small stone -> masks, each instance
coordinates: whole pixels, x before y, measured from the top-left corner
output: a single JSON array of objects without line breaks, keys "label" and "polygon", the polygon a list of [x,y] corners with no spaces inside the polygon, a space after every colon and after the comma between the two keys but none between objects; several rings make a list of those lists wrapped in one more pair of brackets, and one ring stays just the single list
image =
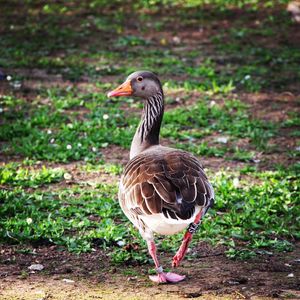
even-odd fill
[{"label": "small stone", "polygon": [[283,264],[288,267],[291,267],[291,265],[287,263]]},{"label": "small stone", "polygon": [[72,175],[69,173],[64,173],[64,179],[67,180],[71,180],[72,179]]},{"label": "small stone", "polygon": [[56,141],[55,140],[53,137],[50,141],[51,145],[52,144]]},{"label": "small stone", "polygon": [[21,88],[22,84],[20,81],[15,81],[11,83],[11,85],[13,88],[17,90]]},{"label": "small stone", "polygon": [[9,81],[13,80],[12,79],[12,76],[8,75],[7,75],[6,79]]},{"label": "small stone", "polygon": [[44,266],[41,264],[33,264],[29,266],[28,269],[32,271],[40,271],[44,269]]},{"label": "small stone", "polygon": [[260,156],[258,155],[255,156],[250,159],[251,162],[257,163],[256,164],[260,163],[261,160],[258,158]]},{"label": "small stone", "polygon": [[76,282],[74,280],[64,278],[64,279],[61,280],[64,282],[70,284]]},{"label": "small stone", "polygon": [[173,38],[173,42],[176,44],[180,44],[181,43],[181,39],[177,36],[174,36]]},{"label": "small stone", "polygon": [[296,151],[300,151],[300,146],[297,146],[295,149]]},{"label": "small stone", "polygon": [[227,144],[227,143],[229,139],[228,137],[224,136],[223,137],[219,137],[215,140],[219,143]]},{"label": "small stone", "polygon": [[230,280],[227,282],[231,285],[239,285],[240,283],[238,281]]},{"label": "small stone", "polygon": [[287,275],[287,277],[292,278],[295,276],[293,275],[295,274],[291,273]]},{"label": "small stone", "polygon": [[129,277],[128,276],[127,281],[133,281],[137,280],[137,276],[133,276],[135,277]]}]

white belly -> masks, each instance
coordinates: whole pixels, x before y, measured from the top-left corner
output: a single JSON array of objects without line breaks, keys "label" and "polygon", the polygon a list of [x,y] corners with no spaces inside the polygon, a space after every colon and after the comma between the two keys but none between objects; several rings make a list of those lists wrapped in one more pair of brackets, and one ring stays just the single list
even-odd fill
[{"label": "white belly", "polygon": [[166,218],[163,213],[151,215],[144,215],[140,217],[148,228],[152,231],[158,234],[165,235],[171,235],[179,232],[185,229],[188,225],[194,221],[196,214],[201,210],[197,208],[194,214],[190,219],[184,220],[178,219],[178,220],[170,218]]}]

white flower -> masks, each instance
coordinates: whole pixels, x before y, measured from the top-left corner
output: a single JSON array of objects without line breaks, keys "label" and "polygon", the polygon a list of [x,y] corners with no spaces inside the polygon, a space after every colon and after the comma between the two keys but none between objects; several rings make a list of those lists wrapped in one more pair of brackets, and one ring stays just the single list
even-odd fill
[{"label": "white flower", "polygon": [[83,144],[79,143],[77,145],[79,148],[83,146],[81,145]]},{"label": "white flower", "polygon": [[211,102],[210,100],[209,106],[210,108],[216,105],[216,103],[213,99]]},{"label": "white flower", "polygon": [[72,148],[72,145],[68,144],[66,148],[69,150],[73,149]]},{"label": "white flower", "polygon": [[109,119],[109,115],[108,114],[104,114],[103,117],[104,121],[105,120]]},{"label": "white flower", "polygon": [[6,79],[9,81],[12,80],[12,76],[8,75],[7,75]]},{"label": "white flower", "polygon": [[27,218],[26,221],[29,226],[33,221],[32,218]]},{"label": "white flower", "polygon": [[240,184],[239,178],[234,178],[233,181],[233,185],[236,189],[237,188],[241,185]]},{"label": "white flower", "polygon": [[244,80],[249,80],[251,77],[251,75],[246,75],[244,78]]},{"label": "white flower", "polygon": [[92,151],[95,152],[97,151],[97,148],[96,147],[92,147]]},{"label": "white flower", "polygon": [[73,128],[73,124],[71,123],[69,123],[67,124],[68,128],[72,129]]},{"label": "white flower", "polygon": [[4,112],[3,111],[3,108],[0,107],[0,113]]},{"label": "white flower", "polygon": [[52,130],[48,129],[47,132],[47,134],[50,134],[48,135],[52,134]]},{"label": "white flower", "polygon": [[52,144],[56,141],[55,140],[53,137],[50,141],[51,145]]},{"label": "white flower", "polygon": [[123,241],[119,241],[118,240],[117,245],[121,247],[125,245],[125,242]]}]

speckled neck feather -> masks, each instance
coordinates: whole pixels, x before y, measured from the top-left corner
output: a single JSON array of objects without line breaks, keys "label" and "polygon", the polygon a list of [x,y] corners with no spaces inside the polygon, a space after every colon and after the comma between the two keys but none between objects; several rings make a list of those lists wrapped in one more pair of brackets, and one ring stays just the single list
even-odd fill
[{"label": "speckled neck feather", "polygon": [[164,96],[162,91],[161,91],[145,100],[143,112],[140,123],[137,129],[131,145],[130,158],[132,158],[141,152],[150,147],[154,145],[159,145],[159,137],[160,129],[164,111]]}]

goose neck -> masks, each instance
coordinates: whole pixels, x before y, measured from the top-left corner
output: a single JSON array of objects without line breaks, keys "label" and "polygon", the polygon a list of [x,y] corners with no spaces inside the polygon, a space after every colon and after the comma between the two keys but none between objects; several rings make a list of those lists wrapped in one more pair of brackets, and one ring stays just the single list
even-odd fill
[{"label": "goose neck", "polygon": [[130,156],[132,158],[141,152],[154,145],[159,145],[159,137],[160,129],[164,111],[164,96],[162,91],[154,95],[145,100],[143,112],[140,123],[137,129],[131,145]]}]

